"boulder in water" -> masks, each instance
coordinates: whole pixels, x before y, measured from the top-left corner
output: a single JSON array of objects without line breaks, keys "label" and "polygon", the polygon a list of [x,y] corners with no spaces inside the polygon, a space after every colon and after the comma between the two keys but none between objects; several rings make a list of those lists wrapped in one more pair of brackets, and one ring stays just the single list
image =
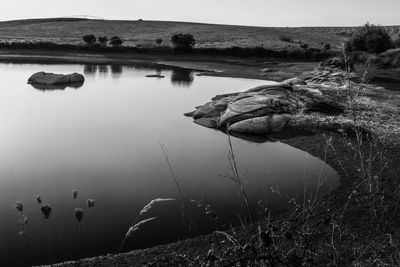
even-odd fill
[{"label": "boulder in water", "polygon": [[83,83],[85,79],[84,80],[84,76],[82,74],[74,73],[65,75],[63,74],[58,74],[42,72],[38,72],[34,74],[27,80],[29,84],[53,85],[66,84],[74,84]]}]

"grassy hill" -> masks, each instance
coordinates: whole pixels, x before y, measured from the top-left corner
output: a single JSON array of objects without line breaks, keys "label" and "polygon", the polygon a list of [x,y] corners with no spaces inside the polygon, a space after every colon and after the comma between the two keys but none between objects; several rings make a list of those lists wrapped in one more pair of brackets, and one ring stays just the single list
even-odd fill
[{"label": "grassy hill", "polygon": [[[21,41],[48,41],[59,43],[77,44],[82,42],[81,37],[86,34],[93,34],[97,36],[121,36],[125,41],[125,45],[134,46],[155,46],[155,40],[159,38],[163,39],[163,45],[170,45],[170,36],[175,33],[190,33],[194,35],[197,41],[197,47],[215,47],[222,48],[234,46],[247,47],[261,46],[272,49],[286,49],[292,47],[299,47],[301,43],[306,44],[310,47],[321,48],[328,43],[334,48],[339,46],[357,27],[262,27],[208,24],[180,22],[154,21],[128,21],[106,20],[94,20],[71,18],[54,18],[52,19],[38,19],[7,21],[0,22],[0,40]],[[400,26],[386,26],[389,33],[395,37],[400,36]],[[287,41],[282,41],[282,37],[286,37]]]}]

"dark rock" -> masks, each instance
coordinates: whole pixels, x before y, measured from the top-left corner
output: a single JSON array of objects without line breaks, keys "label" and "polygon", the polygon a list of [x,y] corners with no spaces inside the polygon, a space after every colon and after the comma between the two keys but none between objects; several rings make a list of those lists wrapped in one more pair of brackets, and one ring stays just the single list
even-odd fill
[{"label": "dark rock", "polygon": [[146,75],[146,77],[151,78],[165,78],[165,76],[157,74],[153,74],[151,75]]},{"label": "dark rock", "polygon": [[195,111],[190,111],[192,112],[188,112],[184,113],[184,116],[189,117],[193,117],[193,115]]},{"label": "dark rock", "polygon": [[77,73],[67,74],[68,75],[42,72],[38,72],[34,74],[27,80],[29,84],[53,85],[68,84],[76,84],[83,83],[85,79],[83,75]]}]

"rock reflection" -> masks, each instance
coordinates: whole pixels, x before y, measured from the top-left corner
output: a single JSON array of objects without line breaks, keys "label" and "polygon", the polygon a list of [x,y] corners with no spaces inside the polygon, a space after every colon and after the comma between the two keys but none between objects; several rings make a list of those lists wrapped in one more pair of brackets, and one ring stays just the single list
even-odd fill
[{"label": "rock reflection", "polygon": [[81,83],[63,84],[55,84],[51,85],[41,84],[31,84],[31,86],[38,90],[43,91],[51,91],[60,90],[64,90],[67,88],[79,89],[79,88],[83,86],[84,83],[82,81]]},{"label": "rock reflection", "polygon": [[182,69],[173,69],[171,76],[171,83],[175,85],[183,86],[187,87],[191,86],[194,80],[194,74],[192,70]]}]

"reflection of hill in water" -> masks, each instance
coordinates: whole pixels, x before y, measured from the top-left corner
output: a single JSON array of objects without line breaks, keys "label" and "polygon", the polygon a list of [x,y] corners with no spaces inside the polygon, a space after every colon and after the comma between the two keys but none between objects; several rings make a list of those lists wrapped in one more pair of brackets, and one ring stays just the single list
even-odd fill
[{"label": "reflection of hill in water", "polygon": [[71,88],[78,89],[83,86],[84,82],[80,82],[82,83],[63,84],[55,84],[51,85],[43,84],[31,84],[31,86],[38,90],[43,91],[49,91],[60,90],[64,90],[67,88]]}]

